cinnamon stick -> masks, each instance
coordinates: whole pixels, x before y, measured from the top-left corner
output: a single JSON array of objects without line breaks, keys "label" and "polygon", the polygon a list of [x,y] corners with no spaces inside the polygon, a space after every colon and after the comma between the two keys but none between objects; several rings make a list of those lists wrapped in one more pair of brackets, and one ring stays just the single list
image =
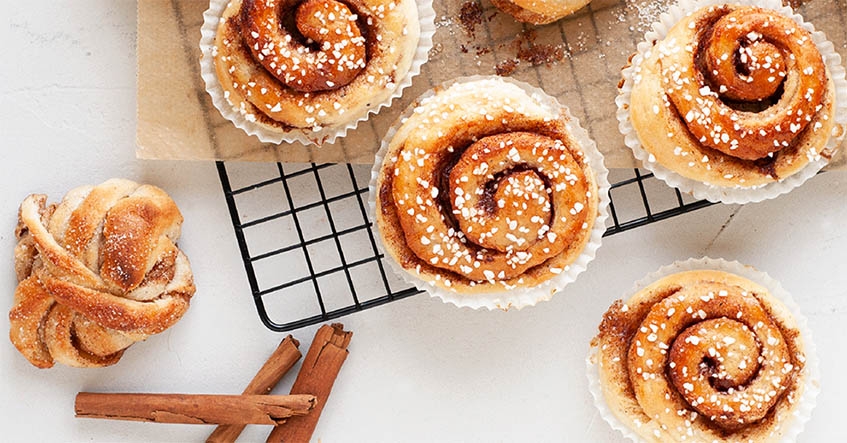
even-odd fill
[{"label": "cinnamon stick", "polygon": [[167,423],[202,424],[266,424],[277,425],[294,416],[305,415],[316,407],[316,398],[312,395],[215,395],[120,393],[94,393],[82,392],[77,395],[75,405],[76,417]]},{"label": "cinnamon stick", "polygon": [[[294,365],[302,355],[298,348],[300,343],[289,334],[281,342],[244,390],[242,394],[267,394]],[[206,443],[234,443],[246,425],[242,424],[217,426],[207,439]]]},{"label": "cinnamon stick", "polygon": [[301,369],[291,390],[291,395],[310,393],[317,397],[318,402],[314,410],[306,416],[291,417],[284,426],[276,426],[269,435],[267,441],[293,443],[306,442],[310,440],[339,371],[348,354],[347,348],[352,336],[352,332],[344,331],[342,324],[333,324],[329,326],[325,325],[319,328],[311,345],[306,355]]}]

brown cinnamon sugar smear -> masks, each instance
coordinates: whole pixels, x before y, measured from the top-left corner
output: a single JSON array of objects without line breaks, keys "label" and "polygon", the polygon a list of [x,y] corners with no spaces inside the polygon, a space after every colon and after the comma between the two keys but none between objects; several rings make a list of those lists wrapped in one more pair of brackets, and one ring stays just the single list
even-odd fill
[{"label": "brown cinnamon sugar smear", "polygon": [[561,45],[541,44],[536,43],[537,37],[537,33],[533,30],[529,30],[523,32],[516,37],[510,45],[515,49],[516,53],[514,58],[505,60],[498,63],[495,67],[495,74],[502,76],[507,76],[512,74],[522,62],[533,66],[545,65],[549,67],[565,59],[567,55],[566,48]]},{"label": "brown cinnamon sugar smear", "polygon": [[495,67],[495,71],[496,75],[501,76],[509,76],[516,70],[520,60],[514,59],[509,59],[499,62]]},{"label": "brown cinnamon sugar smear", "polygon": [[515,55],[499,61],[494,67],[495,73],[500,76],[510,76],[523,63],[532,66],[545,65],[549,67],[564,60],[569,54],[568,48],[563,44],[545,44],[537,43],[538,35],[536,31],[532,29],[526,30],[516,35],[511,42],[497,44],[485,43],[475,44],[477,26],[493,19],[499,12],[495,12],[486,17],[480,3],[475,0],[469,0],[463,3],[456,20],[466,36],[472,40],[460,44],[460,51],[465,54],[473,52],[477,57],[490,53],[497,49],[507,49]]},{"label": "brown cinnamon sugar smear", "polygon": [[475,38],[475,34],[476,26],[482,24],[483,20],[483,11],[479,2],[471,0],[468,0],[462,4],[459,16],[459,21],[464,32],[472,38]]},{"label": "brown cinnamon sugar smear", "polygon": [[543,64],[549,66],[562,60],[566,57],[566,52],[564,47],[560,45],[542,44],[536,44],[537,33],[532,30],[524,32],[517,37],[513,43],[517,50],[517,58],[534,66],[538,66]]}]

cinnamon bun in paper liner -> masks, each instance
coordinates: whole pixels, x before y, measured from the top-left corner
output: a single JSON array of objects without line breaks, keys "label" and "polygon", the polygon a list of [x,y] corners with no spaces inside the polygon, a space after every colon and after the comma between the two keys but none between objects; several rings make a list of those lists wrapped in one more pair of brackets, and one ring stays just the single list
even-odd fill
[{"label": "cinnamon bun in paper liner", "polygon": [[825,36],[778,0],[744,0],[728,3],[712,0],[682,0],[660,16],[623,72],[623,80],[617,100],[619,126],[627,145],[646,168],[670,185],[700,198],[727,203],[754,202],[776,197],[800,185],[824,167],[836,152],[847,130],[847,83],[840,57]]},{"label": "cinnamon bun in paper liner", "polygon": [[215,107],[239,128],[267,143],[297,142],[319,145],[332,142],[401,95],[427,59],[435,29],[432,2],[408,0],[211,0],[201,31],[201,74]]},{"label": "cinnamon bun in paper liner", "polygon": [[565,108],[541,90],[517,81],[496,77],[476,76],[463,78],[431,90],[410,106],[385,136],[372,171],[369,203],[372,217],[378,228],[381,244],[396,272],[413,285],[457,306],[495,309],[522,308],[550,298],[585,270],[600,244],[607,216],[609,186],[602,156],[593,142]]},{"label": "cinnamon bun in paper liner", "polygon": [[605,314],[587,359],[589,387],[602,418],[633,441],[718,441],[761,442],[794,441],[810,417],[819,391],[818,359],[807,322],[788,293],[772,277],[749,266],[718,259],[703,258],[673,263],[639,281],[628,300],[615,302]]}]

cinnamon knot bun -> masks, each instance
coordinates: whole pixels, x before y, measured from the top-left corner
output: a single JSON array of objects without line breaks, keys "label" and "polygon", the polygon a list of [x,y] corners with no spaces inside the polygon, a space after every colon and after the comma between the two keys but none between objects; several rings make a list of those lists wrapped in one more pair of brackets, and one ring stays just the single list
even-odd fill
[{"label": "cinnamon knot bun", "polygon": [[347,123],[356,121],[390,97],[409,71],[418,45],[420,28],[416,3],[412,0],[232,0],[221,15],[212,51],[217,77],[232,110],[243,118],[270,131],[279,133],[300,132],[307,135],[319,133],[324,129],[343,128]]},{"label": "cinnamon knot bun", "polygon": [[195,290],[188,260],[175,243],[180,234],[182,216],[172,199],[159,188],[114,178],[96,186],[83,186],[70,191],[59,204],[48,204],[45,195],[31,195],[22,202],[16,234],[15,269],[19,281],[10,315],[10,338],[19,351],[34,365],[41,368],[51,367],[55,362],[78,367],[100,367],[115,364],[129,345],[167,329],[182,317]]},{"label": "cinnamon knot bun", "polygon": [[653,161],[687,178],[722,187],[754,187],[785,179],[813,162],[830,159],[838,145],[829,139],[843,136],[844,128],[835,121],[836,97],[833,75],[822,56],[812,33],[795,20],[771,9],[728,4],[704,7],[684,17],[670,29],[665,37],[653,45],[633,71],[629,116],[643,148]]},{"label": "cinnamon knot bun", "polygon": [[604,316],[599,334],[592,343],[597,350],[601,386],[606,403],[616,417],[646,441],[778,441],[799,405],[807,373],[803,338],[791,313],[765,288],[749,280],[723,271],[697,270],[678,273],[660,279],[641,290],[626,302],[616,301]]},{"label": "cinnamon knot bun", "polygon": [[406,270],[433,284],[458,292],[483,292],[535,286],[568,268],[582,252],[591,235],[599,204],[597,180],[580,145],[571,134],[571,121],[560,113],[560,109],[551,110],[516,85],[500,80],[485,79],[457,83],[422,100],[389,141],[376,184],[376,218],[387,252]]},{"label": "cinnamon knot bun", "polygon": [[502,11],[512,16],[519,21],[539,25],[551,23],[571,14],[587,5],[592,0],[492,0],[492,4]]}]

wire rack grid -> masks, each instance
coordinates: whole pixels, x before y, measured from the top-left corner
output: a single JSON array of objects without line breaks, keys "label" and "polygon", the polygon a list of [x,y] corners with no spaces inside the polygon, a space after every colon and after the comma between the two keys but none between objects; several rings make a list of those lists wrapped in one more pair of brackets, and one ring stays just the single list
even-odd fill
[{"label": "wire rack grid", "polygon": [[[371,167],[364,165],[336,164],[228,163],[218,162],[217,167],[253,298],[261,321],[272,331],[288,331],[323,322],[420,293],[389,271],[377,246],[376,233],[366,207]],[[611,188],[610,216],[605,236],[612,235],[708,206],[710,202],[693,200],[639,169],[613,169],[610,174]]]}]

